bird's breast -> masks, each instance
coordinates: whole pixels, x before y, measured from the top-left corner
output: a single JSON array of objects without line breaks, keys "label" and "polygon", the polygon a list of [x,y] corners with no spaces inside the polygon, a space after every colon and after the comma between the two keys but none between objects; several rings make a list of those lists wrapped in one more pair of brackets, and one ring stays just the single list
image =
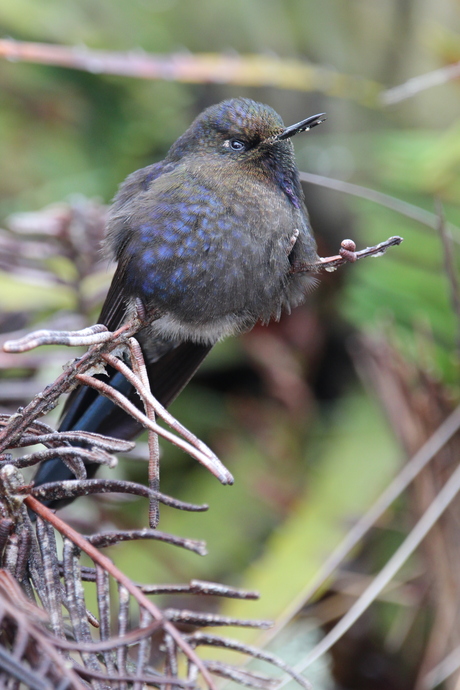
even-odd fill
[{"label": "bird's breast", "polygon": [[290,254],[295,251],[297,260],[308,260],[308,256],[315,252],[304,207],[296,208],[282,191],[249,179],[217,180],[215,175],[206,175],[166,186],[154,195],[150,203],[143,203],[142,212],[131,218],[132,232],[124,254],[127,291],[134,297],[140,297],[149,308],[155,307],[163,316],[153,327],[169,337],[184,337],[203,342],[213,342],[227,335],[251,328],[259,320],[266,322],[272,318],[279,318],[281,310],[299,301],[307,280],[290,275]]}]

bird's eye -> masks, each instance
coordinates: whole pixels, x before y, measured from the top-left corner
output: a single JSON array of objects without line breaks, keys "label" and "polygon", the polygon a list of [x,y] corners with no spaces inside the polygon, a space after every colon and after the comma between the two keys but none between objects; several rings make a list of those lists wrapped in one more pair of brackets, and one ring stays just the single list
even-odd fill
[{"label": "bird's eye", "polygon": [[246,149],[246,146],[244,142],[238,139],[233,138],[229,140],[229,147],[234,151],[241,151]]}]

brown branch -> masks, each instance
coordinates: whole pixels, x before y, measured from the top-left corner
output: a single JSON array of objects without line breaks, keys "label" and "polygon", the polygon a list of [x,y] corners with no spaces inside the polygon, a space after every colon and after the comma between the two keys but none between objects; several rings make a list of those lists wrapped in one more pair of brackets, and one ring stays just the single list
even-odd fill
[{"label": "brown branch", "polygon": [[[0,468],[4,463],[12,464],[19,468],[28,467],[58,456],[65,461],[71,463],[73,468],[79,468],[80,473],[84,469],[81,462],[77,462],[80,458],[84,458],[87,462],[107,465],[113,469],[117,464],[117,457],[99,449],[92,450],[78,447],[62,446],[60,447],[54,447],[43,451],[39,451],[6,461],[0,461]],[[86,477],[86,472],[83,472],[82,478]],[[75,473],[75,469],[71,470]]]},{"label": "brown branch", "polygon": [[305,272],[320,272],[325,271],[330,272],[334,271],[339,267],[347,263],[353,263],[360,259],[370,257],[380,257],[387,251],[389,247],[401,244],[404,239],[398,236],[393,236],[387,240],[371,247],[356,251],[356,245],[353,240],[347,239],[342,241],[340,251],[338,255],[327,257],[320,257],[318,261],[314,264],[304,264],[300,263],[294,264],[291,269],[291,273],[295,274]]},{"label": "brown branch", "polygon": [[5,352],[14,353],[22,353],[36,348],[43,345],[62,345],[71,347],[80,346],[89,346],[103,343],[112,339],[113,335],[103,324],[96,324],[92,326],[78,331],[52,331],[45,329],[39,330],[25,336],[19,340],[5,342],[3,348]]},{"label": "brown branch", "polygon": [[164,610],[164,615],[168,620],[180,623],[196,626],[228,626],[247,627],[259,629],[264,629],[271,628],[273,624],[272,621],[264,620],[242,619],[235,618],[212,613],[205,613],[183,609],[179,610],[177,609],[169,608]]},{"label": "brown branch", "polygon": [[[208,506],[204,504],[199,505],[186,502],[171,497],[158,491],[154,491],[143,485],[131,481],[102,479],[79,479],[77,480],[62,480],[55,482],[45,483],[31,489],[32,496],[41,500],[60,500],[85,495],[112,493],[126,493],[147,498],[153,494],[156,499],[165,505],[181,510],[193,512],[204,512],[208,510]],[[22,493],[29,490],[29,487],[22,487]]]},{"label": "brown branch", "polygon": [[116,531],[100,533],[87,537],[89,542],[98,548],[102,548],[115,545],[125,541],[133,541],[137,539],[150,539],[165,542],[191,551],[203,556],[207,554],[206,546],[205,542],[193,539],[180,537],[160,531],[156,529],[147,529],[123,531]]},{"label": "brown branch", "polygon": [[280,682],[258,672],[252,671],[217,661],[206,660],[205,663],[207,668],[214,674],[218,676],[245,686],[256,688],[260,690],[276,690]]},{"label": "brown branch", "polygon": [[[32,445],[41,444],[54,449],[66,442],[76,443],[77,442],[82,445],[87,444],[91,446],[102,450],[114,452],[126,452],[132,450],[135,446],[134,442],[107,436],[93,432],[88,432],[79,430],[59,431],[52,431],[47,434],[43,434],[37,433],[35,436],[32,427],[29,429],[30,435],[23,435],[16,445],[17,448]],[[5,425],[11,416],[5,414],[5,422],[0,418],[0,427]]]},{"label": "brown branch", "polygon": [[312,686],[309,681],[299,674],[282,660],[271,653],[229,638],[224,638],[213,634],[200,632],[194,632],[186,638],[194,648],[199,645],[219,647],[239,652],[267,662],[279,667],[294,678],[298,684],[307,690],[311,690]]},{"label": "brown branch", "polygon": [[[160,480],[160,452],[158,435],[152,429],[148,429],[148,436],[149,461],[148,470],[148,478],[149,488],[153,490],[159,490]],[[150,384],[147,369],[141,347],[135,338],[131,338],[129,342],[132,369],[143,389],[150,392]],[[160,518],[159,505],[158,501],[153,498],[149,500],[149,509],[148,513],[149,525],[153,529],[157,527]],[[144,404],[145,412],[148,418],[155,422],[155,408],[150,401],[141,395]],[[113,358],[113,354],[108,356]]]},{"label": "brown branch", "polygon": [[[138,318],[134,318],[112,333],[100,324],[76,332],[42,330],[30,334],[19,340],[6,342],[3,347],[5,351],[19,353],[47,344],[60,344],[70,346],[92,345],[87,353],[69,364],[63,374],[43,393],[39,393],[24,409],[12,416],[0,435],[0,452],[20,442],[22,433],[40,416],[45,414],[55,407],[61,394],[74,387],[75,381],[93,388],[124,410],[148,430],[165,438],[182,449],[196,459],[224,484],[233,484],[233,478],[231,474],[212,451],[200,440],[170,415],[151,395],[146,374],[142,374],[144,365],[141,349],[135,345],[132,337],[147,321],[151,322],[152,314],[145,314],[141,308]],[[88,374],[101,372],[101,358],[122,373],[138,391],[145,404],[146,410],[157,413],[187,440],[182,439],[157,424],[142,412],[123,395],[107,384]],[[138,376],[118,358],[111,356],[110,351],[128,342]],[[150,522],[155,523],[155,511],[153,509]],[[150,448],[153,453],[154,444]]]},{"label": "brown branch", "polygon": [[[138,392],[146,407],[150,406],[157,416],[161,417],[171,428],[179,434],[211,463],[219,473],[222,473],[226,479],[225,483],[233,484],[233,478],[210,448],[172,416],[163,405],[152,396],[147,378],[141,379],[121,360],[110,354],[103,354],[103,360],[119,371],[133,386]],[[135,339],[131,338],[129,342],[130,350],[133,354],[133,360],[139,364],[143,359],[141,348]]]},{"label": "brown branch", "polygon": [[[110,351],[118,347],[141,328],[142,323],[138,318],[134,318],[111,334],[109,340],[105,339],[106,332],[102,330],[99,334],[106,342],[91,346],[87,352],[80,358],[69,363],[63,373],[47,388],[45,393],[39,393],[25,408],[21,408],[16,414],[11,416],[0,435],[0,452],[14,445],[37,418],[48,413],[56,406],[61,395],[71,389],[75,384],[75,380],[78,374],[100,368],[100,356],[101,348],[105,348]],[[35,347],[48,340],[53,331],[39,331],[41,336],[33,338],[35,334],[31,334],[18,341],[10,341],[4,344],[4,350],[11,352],[21,352],[31,348],[33,342]],[[78,332],[74,332],[72,336],[76,344],[81,344],[77,337]],[[65,345],[67,332],[63,332],[62,340]],[[87,335],[85,328],[83,338]]]},{"label": "brown branch", "polygon": [[316,90],[340,97],[352,99],[370,106],[377,105],[381,86],[375,82],[359,76],[341,74],[326,67],[313,65],[305,61],[286,59],[263,55],[229,55],[214,53],[191,54],[187,52],[161,55],[147,53],[143,51],[115,52],[100,50],[92,50],[84,46],[67,46],[17,41],[3,38],[0,42],[0,56],[13,62],[20,61],[58,66],[100,74],[110,74],[147,79],[156,79],[189,83],[221,83],[243,86],[267,86],[304,91]]},{"label": "brown branch", "polygon": [[259,600],[260,596],[258,592],[239,589],[218,583],[192,579],[189,586],[191,593],[216,596],[221,596],[230,598]]},{"label": "brown branch", "polygon": [[132,580],[116,567],[110,559],[102,554],[82,536],[41,503],[31,496],[27,496],[24,500],[25,505],[34,511],[44,520],[52,524],[55,529],[70,540],[80,549],[90,557],[93,561],[107,572],[129,592],[142,608],[149,612],[154,619],[160,621],[164,630],[173,638],[179,647],[192,663],[198,667],[210,690],[216,690],[213,682],[201,659],[198,657],[173,624],[166,620],[160,609],[142,593]]},{"label": "brown branch", "polygon": [[82,374],[76,376],[77,380],[84,385],[94,388],[99,393],[113,401],[121,408],[142,424],[146,428],[151,430],[182,449],[197,460],[211,472],[223,485],[233,484],[233,478],[231,474],[215,455],[209,455],[210,450],[207,455],[186,441],[160,426],[151,420],[123,395],[104,382],[87,375]]}]

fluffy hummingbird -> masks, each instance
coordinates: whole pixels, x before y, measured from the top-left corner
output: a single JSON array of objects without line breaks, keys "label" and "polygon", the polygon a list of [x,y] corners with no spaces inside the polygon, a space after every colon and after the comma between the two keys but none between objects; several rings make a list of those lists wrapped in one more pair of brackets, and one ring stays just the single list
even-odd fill
[{"label": "fluffy hummingbird", "polygon": [[[292,272],[295,264],[312,265],[318,259],[290,138],[321,123],[325,114],[316,115],[286,128],[280,116],[269,106],[243,97],[222,101],[204,110],[170,149],[164,160],[133,172],[121,185],[108,213],[106,248],[118,264],[98,322],[115,331],[133,312],[134,306],[140,300],[147,313],[155,313],[155,320],[136,335],[143,351],[153,395],[165,406],[171,403],[187,383],[215,343],[225,337],[248,331],[258,322],[265,324],[302,302],[308,290],[316,282],[311,272]],[[131,438],[142,429],[140,425],[113,403],[89,388],[80,387],[69,397],[60,428],[91,431],[122,438]],[[35,479],[35,485],[74,478],[72,473],[58,457],[41,464]],[[140,405],[139,397],[121,374],[109,368],[107,374],[109,383]],[[88,473],[93,475],[97,466],[88,466]]]}]

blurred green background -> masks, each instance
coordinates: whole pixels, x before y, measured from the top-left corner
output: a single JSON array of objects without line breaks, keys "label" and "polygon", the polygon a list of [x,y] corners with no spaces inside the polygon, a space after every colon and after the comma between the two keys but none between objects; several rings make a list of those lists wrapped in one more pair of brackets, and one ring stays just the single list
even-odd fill
[{"label": "blurred green background", "polygon": [[[153,0],[0,1],[0,24],[2,37],[105,50],[190,55],[209,52],[211,63],[221,54],[241,58],[248,85],[150,80],[5,60],[0,61],[0,217],[3,223],[0,286],[1,325],[4,332],[63,322],[76,327],[95,321],[111,270],[96,252],[101,210],[91,244],[86,233],[93,204],[108,204],[119,184],[129,172],[162,158],[171,144],[205,106],[241,94],[272,105],[288,124],[325,110],[328,122],[294,140],[299,169],[376,189],[435,215],[437,202],[452,225],[454,247],[460,240],[460,135],[459,84],[453,80],[391,105],[382,104],[382,92],[409,79],[460,60],[460,2],[453,0]],[[424,369],[453,404],[458,398],[458,319],[451,305],[451,287],[444,266],[444,252],[438,231],[374,203],[308,183],[304,189],[321,256],[337,253],[341,240],[351,236],[361,248],[400,234],[405,243],[376,261],[367,260],[324,276],[303,307],[279,323],[218,346],[171,411],[212,446],[235,476],[235,487],[224,487],[176,450],[163,446],[162,490],[184,499],[211,505],[208,513],[191,515],[163,509],[160,529],[207,540],[209,554],[205,559],[162,545],[138,543],[111,551],[112,558],[138,582],[184,581],[197,576],[261,590],[261,602],[227,607],[226,612],[244,617],[281,618],[340,539],[386,485],[401,463],[403,452],[379,397],[355,375],[359,333],[386,334],[408,367]],[[332,671],[319,670],[315,688],[409,688],[415,683],[430,627],[430,605],[418,598],[411,611],[428,606],[417,633],[411,628],[394,644],[393,626],[406,619],[411,605],[401,584],[400,602],[380,603],[348,638],[348,652],[333,656]],[[24,359],[2,355],[2,409],[12,411],[54,378],[70,353],[42,349]],[[404,500],[371,537],[363,553],[344,570],[374,573],[401,540],[413,521]],[[84,525],[144,526],[147,512],[144,503],[105,498],[101,503],[78,501],[65,514]],[[244,59],[255,54],[285,70],[273,86]],[[128,459],[116,470],[123,476],[145,481],[145,464]],[[335,615],[300,618],[314,637],[341,613]],[[51,218],[72,217],[65,234],[50,230]],[[408,569],[407,581],[424,572],[423,556]]]}]

